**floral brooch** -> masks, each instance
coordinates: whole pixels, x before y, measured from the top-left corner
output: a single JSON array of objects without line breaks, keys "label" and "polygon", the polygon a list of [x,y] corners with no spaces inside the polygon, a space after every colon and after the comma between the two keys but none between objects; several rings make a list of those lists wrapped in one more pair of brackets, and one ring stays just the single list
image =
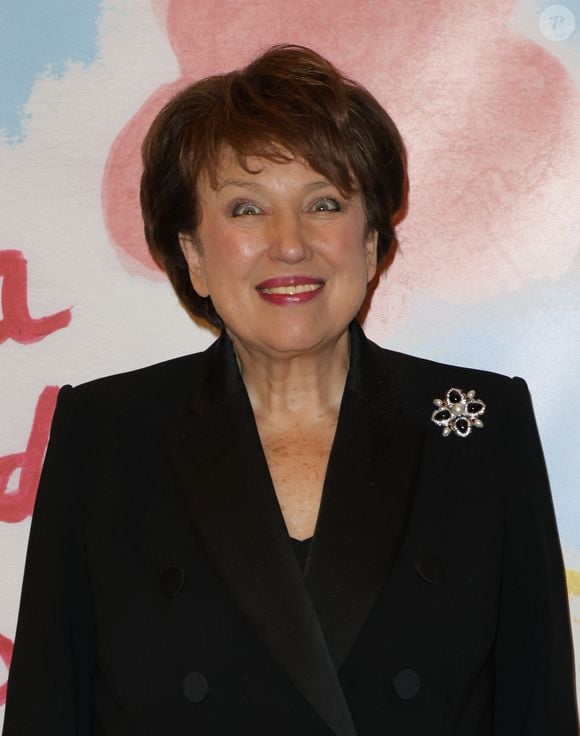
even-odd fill
[{"label": "floral brooch", "polygon": [[484,426],[480,418],[484,413],[486,409],[484,402],[475,397],[475,391],[471,390],[465,393],[460,388],[449,388],[444,399],[434,399],[433,403],[437,408],[432,412],[431,420],[437,425],[443,427],[443,436],[447,437],[453,432],[460,437],[467,437],[471,432],[473,427],[480,428]]}]

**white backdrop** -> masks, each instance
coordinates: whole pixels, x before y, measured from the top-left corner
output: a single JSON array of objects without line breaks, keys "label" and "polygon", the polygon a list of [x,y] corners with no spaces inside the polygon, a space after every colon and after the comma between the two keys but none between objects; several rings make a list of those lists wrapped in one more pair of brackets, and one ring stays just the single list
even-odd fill
[{"label": "white backdrop", "polygon": [[381,344],[421,356],[525,377],[530,385],[549,468],[567,568],[575,637],[580,640],[580,444],[575,429],[580,403],[577,381],[580,369],[580,169],[579,122],[580,39],[573,20],[580,17],[579,3],[507,2],[488,0],[434,2],[374,0],[358,3],[257,0],[248,14],[242,0],[103,0],[53,0],[49,3],[1,0],[0,210],[0,702],[3,695],[15,626],[30,513],[57,387],[133,368],[204,348],[214,338],[191,323],[144,253],[136,202],[139,139],[154,111],[180,81],[243,65],[257,49],[281,41],[312,45],[370,88],[398,122],[410,149],[411,212],[400,228],[402,249],[377,292],[365,327],[370,337]]}]

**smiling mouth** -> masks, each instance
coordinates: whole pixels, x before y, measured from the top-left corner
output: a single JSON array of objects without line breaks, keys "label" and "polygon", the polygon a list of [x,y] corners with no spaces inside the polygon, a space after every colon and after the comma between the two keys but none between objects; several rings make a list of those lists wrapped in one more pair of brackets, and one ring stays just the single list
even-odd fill
[{"label": "smiling mouth", "polygon": [[313,292],[323,287],[323,283],[319,282],[317,283],[297,284],[285,286],[279,286],[266,288],[264,287],[258,287],[259,291],[265,294],[294,295],[309,292]]}]

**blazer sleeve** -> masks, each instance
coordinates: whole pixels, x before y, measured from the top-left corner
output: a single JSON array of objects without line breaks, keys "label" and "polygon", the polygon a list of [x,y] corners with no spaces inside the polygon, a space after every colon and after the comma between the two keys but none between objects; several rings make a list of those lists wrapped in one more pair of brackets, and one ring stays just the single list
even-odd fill
[{"label": "blazer sleeve", "polygon": [[84,540],[84,519],[78,472],[80,463],[78,443],[78,430],[73,389],[67,385],[60,390],[32,519],[12,662],[9,674],[3,736],[30,736],[34,734],[58,734],[62,736],[88,736],[92,733],[91,718],[91,683],[94,666],[94,625]]},{"label": "blazer sleeve", "polygon": [[553,736],[577,736],[578,732],[569,610],[562,558],[547,474],[527,384],[520,377],[513,380],[513,398],[510,406],[506,466],[500,470],[507,474],[502,578],[499,619],[494,658],[495,674],[494,736]]}]

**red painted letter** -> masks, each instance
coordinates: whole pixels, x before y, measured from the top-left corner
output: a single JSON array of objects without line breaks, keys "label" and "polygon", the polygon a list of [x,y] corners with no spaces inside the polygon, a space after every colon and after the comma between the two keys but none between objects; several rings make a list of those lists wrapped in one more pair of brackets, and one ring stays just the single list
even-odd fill
[{"label": "red painted letter", "polygon": [[71,317],[70,308],[46,317],[36,319],[31,317],[28,307],[27,296],[27,262],[20,251],[14,250],[0,251],[0,274],[3,278],[1,301],[3,318],[0,322],[0,344],[10,337],[20,343],[27,344],[39,341],[56,330],[66,327],[70,323]]},{"label": "red painted letter", "polygon": [[[4,663],[8,670],[10,666],[13,648],[13,644],[11,640],[0,634],[0,657]],[[6,700],[7,683],[5,681],[0,687],[0,705],[4,705]]]},{"label": "red painted letter", "polygon": [[[37,403],[34,419],[27,446],[24,452],[0,457],[0,521],[11,522],[20,522],[32,513],[42,465],[59,388],[54,386],[47,386],[41,394]],[[18,490],[7,492],[10,476],[20,468],[20,480]]]}]

